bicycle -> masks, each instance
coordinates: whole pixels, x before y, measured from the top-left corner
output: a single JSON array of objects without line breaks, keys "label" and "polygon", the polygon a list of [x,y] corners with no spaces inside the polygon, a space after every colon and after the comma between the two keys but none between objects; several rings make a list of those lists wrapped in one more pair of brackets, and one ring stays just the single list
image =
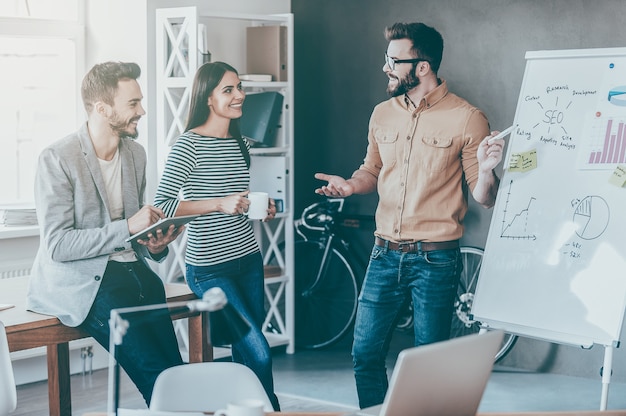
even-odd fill
[{"label": "bicycle", "polygon": [[[332,345],[342,338],[353,325],[356,313],[358,295],[365,266],[364,262],[351,252],[349,239],[345,232],[348,229],[360,228],[362,221],[373,221],[373,216],[347,215],[343,214],[344,198],[334,198],[314,203],[304,209],[299,219],[294,222],[295,231],[299,237],[294,244],[295,266],[294,286],[295,290],[295,345],[300,348],[315,349]],[[481,328],[480,323],[472,319],[470,312],[482,260],[483,250],[475,247],[461,247],[463,269],[455,301],[452,322],[451,338],[478,332]],[[398,321],[396,329],[412,329],[413,323],[412,309],[410,303]],[[518,336],[506,334],[505,339],[495,358],[496,362],[502,359],[514,345]]]},{"label": "bicycle", "polygon": [[295,345],[300,348],[313,349],[325,347],[336,343],[350,330],[355,318],[361,277],[364,273],[365,266],[363,261],[350,252],[350,242],[344,230],[359,227],[361,221],[373,221],[373,217],[353,215],[346,217],[342,215],[344,199],[329,199],[311,205],[304,209],[300,219],[294,221],[295,230],[298,237],[294,245],[295,331]]},{"label": "bicycle", "polygon": [[[475,247],[461,247],[461,252],[463,268],[458,287],[455,302],[451,330],[451,338],[478,333],[482,327],[480,322],[473,319],[471,312],[475,292],[480,270],[482,264],[483,250]],[[508,353],[512,349],[518,338],[515,334],[505,333],[504,339],[495,357],[494,362],[500,362]]]},{"label": "bicycle", "polygon": [[[454,309],[452,319],[450,338],[454,338],[477,333],[481,330],[481,323],[473,319],[471,315],[471,308],[473,303],[476,286],[480,270],[482,264],[483,250],[477,247],[463,246],[460,249],[462,259],[463,269],[460,278],[454,305]],[[513,347],[516,342],[518,337],[515,335],[506,333],[500,348],[496,354],[494,361],[497,363],[503,359]],[[411,330],[413,323],[413,312],[410,304],[401,316],[396,327],[402,330]]]}]

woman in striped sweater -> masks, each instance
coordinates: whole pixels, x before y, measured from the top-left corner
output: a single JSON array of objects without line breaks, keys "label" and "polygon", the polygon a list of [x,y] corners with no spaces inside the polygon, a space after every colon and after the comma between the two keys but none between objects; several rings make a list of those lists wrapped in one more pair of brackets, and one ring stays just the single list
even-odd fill
[{"label": "woman in striped sweater", "polygon": [[[186,128],[171,149],[153,204],[162,209],[167,217],[205,213],[187,226],[188,238],[186,252],[186,280],[190,288],[200,297],[211,288],[217,286],[224,290],[229,302],[251,323],[252,329],[244,338],[232,344],[233,361],[241,363],[251,368],[260,379],[275,409],[279,411],[279,404],[274,392],[270,348],[260,328],[264,319],[263,262],[250,222],[246,216],[249,204],[247,197],[249,190],[249,143],[241,137],[238,120],[242,114],[242,106],[245,96],[237,71],[230,65],[220,62],[202,64],[195,76]],[[272,219],[276,212],[274,201],[270,199],[265,221]]]}]

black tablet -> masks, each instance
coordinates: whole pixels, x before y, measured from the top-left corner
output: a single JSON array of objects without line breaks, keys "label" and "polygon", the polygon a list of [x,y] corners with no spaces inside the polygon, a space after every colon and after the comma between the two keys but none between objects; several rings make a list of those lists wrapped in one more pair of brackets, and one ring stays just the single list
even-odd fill
[{"label": "black tablet", "polygon": [[160,220],[152,225],[126,239],[126,242],[133,242],[139,239],[147,239],[149,234],[156,235],[157,230],[160,229],[162,230],[163,234],[167,233],[169,226],[173,224],[176,228],[187,223],[200,216],[201,215],[186,215],[188,216],[183,216],[164,218]]}]

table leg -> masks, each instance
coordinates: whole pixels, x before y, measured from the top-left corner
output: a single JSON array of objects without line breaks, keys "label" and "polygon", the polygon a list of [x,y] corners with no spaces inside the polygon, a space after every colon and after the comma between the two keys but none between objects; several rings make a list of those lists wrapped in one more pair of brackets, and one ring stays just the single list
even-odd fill
[{"label": "table leg", "polygon": [[189,318],[188,319],[189,351],[189,362],[206,362],[213,361],[213,349],[208,336],[208,317],[206,312]]},{"label": "table leg", "polygon": [[67,341],[63,343],[47,345],[48,383],[49,409],[50,416],[71,416],[71,396],[70,375],[69,352],[69,345]]}]

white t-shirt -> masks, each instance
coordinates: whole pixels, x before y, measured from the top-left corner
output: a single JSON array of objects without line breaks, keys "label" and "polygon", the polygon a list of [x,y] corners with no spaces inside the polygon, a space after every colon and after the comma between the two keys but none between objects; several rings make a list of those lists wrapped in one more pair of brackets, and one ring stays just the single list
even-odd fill
[{"label": "white t-shirt", "polygon": [[[118,148],[113,158],[109,161],[98,159],[105,184],[108,200],[110,217],[112,221],[117,221],[123,219],[124,209],[122,195],[122,186],[121,163],[120,153]],[[109,260],[121,262],[133,262],[137,260],[136,254],[132,248],[127,250],[111,254]]]}]

